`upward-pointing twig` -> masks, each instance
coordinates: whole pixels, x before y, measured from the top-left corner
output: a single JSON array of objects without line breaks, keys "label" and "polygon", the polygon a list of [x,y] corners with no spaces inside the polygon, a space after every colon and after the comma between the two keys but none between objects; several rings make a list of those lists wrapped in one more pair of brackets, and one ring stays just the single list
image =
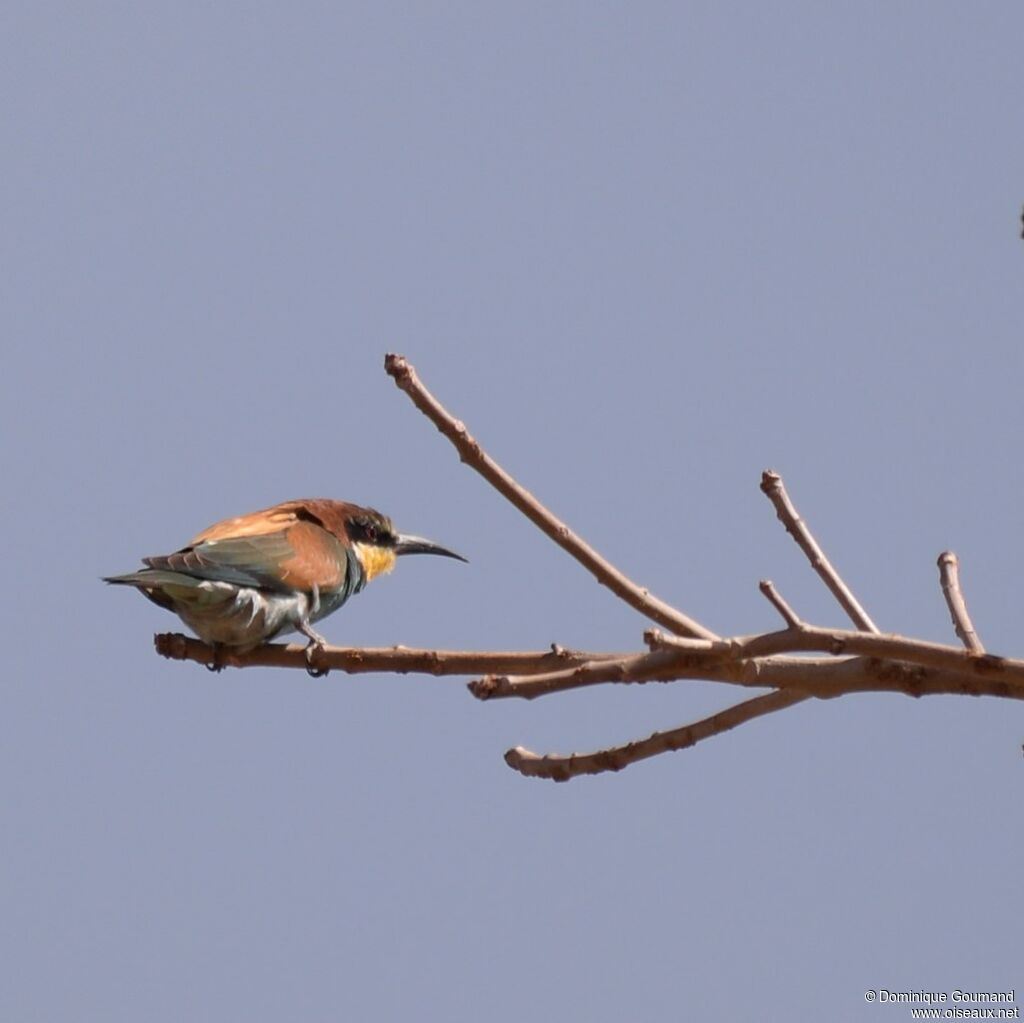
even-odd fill
[{"label": "upward-pointing twig", "polygon": [[984,653],[984,648],[975,630],[967,609],[960,585],[959,576],[959,563],[957,555],[951,551],[945,551],[938,557],[938,563],[942,591],[951,615],[955,631],[967,649],[975,653]]},{"label": "upward-pointing twig", "polygon": [[857,627],[863,631],[878,633],[878,628],[830,563],[799,514],[786,492],[781,475],[768,469],[762,475],[761,489],[772,502],[776,509],[779,518],[807,556],[815,570]]},{"label": "upward-pointing twig", "polygon": [[598,581],[635,609],[679,635],[710,639],[718,637],[701,624],[639,586],[612,565],[555,516],[483,451],[462,422],[455,420],[420,381],[413,368],[403,356],[389,353],[385,359],[386,372],[456,448],[462,460],[483,477],[548,536],[592,573]]},{"label": "upward-pointing twig", "polygon": [[769,600],[784,619],[790,628],[799,630],[803,627],[803,623],[777,590],[771,580],[762,580],[759,584],[760,592]]}]

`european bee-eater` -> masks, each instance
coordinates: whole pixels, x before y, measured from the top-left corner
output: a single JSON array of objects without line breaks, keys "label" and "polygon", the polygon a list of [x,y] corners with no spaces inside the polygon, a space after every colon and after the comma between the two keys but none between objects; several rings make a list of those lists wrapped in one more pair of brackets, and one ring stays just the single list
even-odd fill
[{"label": "european bee-eater", "polygon": [[145,569],[104,579],[108,583],[132,585],[155,603],[177,614],[203,641],[241,652],[250,650],[286,631],[297,630],[310,639],[310,649],[326,643],[311,624],[331,614],[375,577],[392,569],[398,555],[433,554],[466,560],[454,552],[425,539],[396,532],[389,518],[372,509],[330,499],[308,499],[285,502],[257,512],[217,522],[196,536],[189,544],[171,555],[144,558]]}]

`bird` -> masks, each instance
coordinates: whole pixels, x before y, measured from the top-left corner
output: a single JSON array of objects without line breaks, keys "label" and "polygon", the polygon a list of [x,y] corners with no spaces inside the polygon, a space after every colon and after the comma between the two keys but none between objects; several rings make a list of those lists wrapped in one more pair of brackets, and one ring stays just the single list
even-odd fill
[{"label": "bird", "polygon": [[143,568],[121,575],[103,577],[108,584],[132,586],[157,605],[171,611],[216,651],[248,652],[284,633],[297,630],[309,640],[305,655],[312,674],[312,654],[327,643],[312,625],[337,610],[376,577],[392,570],[399,555],[432,554],[467,561],[463,556],[426,538],[397,532],[390,518],[372,508],[333,499],[315,498],[288,501],[254,512],[219,521],[196,535],[188,544],[172,554],[142,558]]}]

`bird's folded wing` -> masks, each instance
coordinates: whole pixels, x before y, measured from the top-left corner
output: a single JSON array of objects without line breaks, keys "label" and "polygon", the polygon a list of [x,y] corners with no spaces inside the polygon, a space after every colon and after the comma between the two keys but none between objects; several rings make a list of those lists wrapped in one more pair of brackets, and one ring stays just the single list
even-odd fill
[{"label": "bird's folded wing", "polygon": [[198,578],[281,591],[311,591],[315,585],[322,590],[336,589],[344,583],[348,560],[344,549],[336,537],[314,522],[298,521],[281,530],[270,533],[202,540],[171,555],[147,558],[143,561],[151,568],[180,572]]}]

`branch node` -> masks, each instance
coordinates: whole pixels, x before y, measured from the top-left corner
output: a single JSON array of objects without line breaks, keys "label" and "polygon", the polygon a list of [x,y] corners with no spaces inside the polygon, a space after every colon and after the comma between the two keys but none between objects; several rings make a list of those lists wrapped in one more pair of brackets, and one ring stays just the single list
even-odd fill
[{"label": "branch node", "polygon": [[467,683],[467,688],[473,696],[480,700],[487,700],[493,697],[507,694],[510,690],[510,683],[507,676],[493,675],[487,675]]},{"label": "branch node", "polygon": [[643,636],[643,640],[648,649],[652,651],[664,649],[665,634],[660,629],[649,629],[644,631]]}]

